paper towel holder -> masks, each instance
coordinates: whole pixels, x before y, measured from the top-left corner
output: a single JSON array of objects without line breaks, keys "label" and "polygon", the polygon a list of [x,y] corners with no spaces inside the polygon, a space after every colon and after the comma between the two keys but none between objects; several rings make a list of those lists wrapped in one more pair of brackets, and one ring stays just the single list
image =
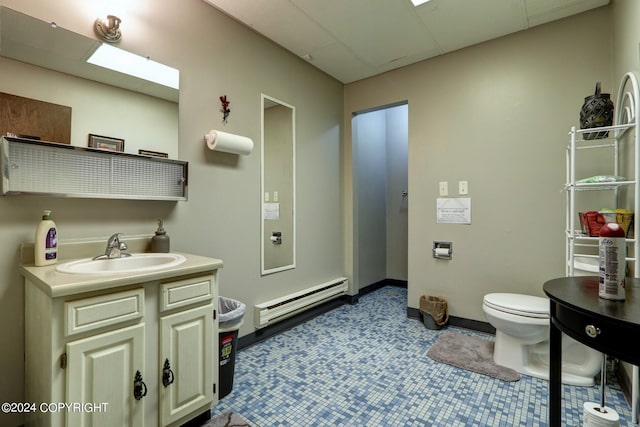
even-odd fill
[{"label": "paper towel holder", "polygon": [[247,155],[251,154],[254,145],[252,140],[247,137],[217,130],[211,129],[204,137],[205,145],[211,150],[241,155]]},{"label": "paper towel holder", "polygon": [[433,248],[432,250],[433,254],[433,258],[451,260],[452,258],[452,242],[442,241],[433,241]]}]

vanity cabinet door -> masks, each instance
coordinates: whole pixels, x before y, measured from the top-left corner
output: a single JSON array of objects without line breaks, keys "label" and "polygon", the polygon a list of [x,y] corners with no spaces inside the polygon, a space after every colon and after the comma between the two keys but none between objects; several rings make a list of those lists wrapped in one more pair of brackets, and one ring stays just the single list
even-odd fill
[{"label": "vanity cabinet door", "polygon": [[213,304],[206,305],[164,316],[160,318],[160,351],[159,367],[160,409],[160,425],[165,426],[196,410],[200,409],[204,406],[210,406],[213,399],[213,349],[214,343],[213,330]]},{"label": "vanity cabinet door", "polygon": [[[139,399],[134,396],[134,389],[139,398],[146,393],[144,362],[144,323],[67,343],[67,355],[66,402],[72,404],[91,405],[66,411],[66,425],[70,427],[127,426],[135,427],[144,425],[144,397]],[[136,382],[137,372],[141,373]]]}]

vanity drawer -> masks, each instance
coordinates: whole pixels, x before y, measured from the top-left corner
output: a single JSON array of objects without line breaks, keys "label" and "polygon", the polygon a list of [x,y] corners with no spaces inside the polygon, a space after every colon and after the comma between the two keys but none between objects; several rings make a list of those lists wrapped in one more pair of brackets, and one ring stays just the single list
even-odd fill
[{"label": "vanity drawer", "polygon": [[160,310],[161,312],[197,303],[211,301],[214,294],[214,277],[216,276],[211,275],[162,284],[160,289],[161,293],[160,304]]},{"label": "vanity drawer", "polygon": [[115,325],[129,321],[142,318],[144,314],[144,288],[130,290],[72,301],[68,301],[64,303],[65,322],[65,336],[68,336],[108,326]]},{"label": "vanity drawer", "polygon": [[[636,365],[640,364],[640,355],[636,352],[630,350],[630,339],[637,335],[638,328],[632,324],[598,314],[578,310],[555,303],[554,319],[556,326],[567,335],[588,346],[608,355]],[[600,306],[606,308],[607,306],[621,308],[623,303],[616,301],[600,300]],[[588,330],[593,331],[590,336]]]}]

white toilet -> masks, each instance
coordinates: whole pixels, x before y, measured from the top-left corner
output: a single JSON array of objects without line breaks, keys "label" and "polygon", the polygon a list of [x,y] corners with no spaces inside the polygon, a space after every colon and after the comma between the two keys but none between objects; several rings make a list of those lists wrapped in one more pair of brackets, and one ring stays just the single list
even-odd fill
[{"label": "white toilet", "polygon": [[[494,352],[494,360],[496,364],[508,367],[524,374],[548,380],[549,372],[549,299],[522,294],[504,293],[492,293],[484,296],[483,309],[488,322],[496,328],[496,334]],[[594,378],[600,371],[602,363],[602,354],[562,334],[562,382],[571,385],[590,386],[594,384]]]}]

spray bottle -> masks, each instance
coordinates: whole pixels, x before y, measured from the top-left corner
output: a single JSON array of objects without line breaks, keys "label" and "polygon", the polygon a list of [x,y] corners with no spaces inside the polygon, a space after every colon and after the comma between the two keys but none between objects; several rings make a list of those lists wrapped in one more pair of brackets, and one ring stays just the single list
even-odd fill
[{"label": "spray bottle", "polygon": [[611,222],[603,225],[600,230],[599,235],[599,296],[604,299],[624,301],[626,296],[625,282],[626,268],[626,252],[625,233],[622,227],[618,223]]}]

